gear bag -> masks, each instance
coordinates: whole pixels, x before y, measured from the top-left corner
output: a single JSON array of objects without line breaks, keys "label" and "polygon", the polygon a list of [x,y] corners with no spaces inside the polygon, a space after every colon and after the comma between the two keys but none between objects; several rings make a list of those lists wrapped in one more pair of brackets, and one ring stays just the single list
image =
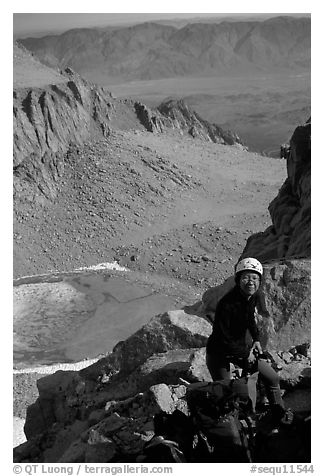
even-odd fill
[{"label": "gear bag", "polygon": [[257,396],[257,389],[258,371],[252,374],[233,379],[218,380],[213,382],[199,382],[188,385],[186,398],[189,406],[194,407],[201,404],[206,409],[207,413],[212,412],[213,418],[223,415],[235,409],[239,409],[245,415],[255,411]]},{"label": "gear bag", "polygon": [[[242,377],[244,378],[233,380],[222,380],[209,383],[198,383],[192,384],[188,387],[186,396],[191,417],[194,425],[205,438],[211,450],[207,456],[206,461],[213,462],[252,462],[253,440],[253,422],[249,415],[253,408],[253,403],[251,397],[251,390],[256,383],[256,377],[249,383],[249,377]],[[256,396],[256,387],[252,397]],[[200,455],[195,456],[199,460]]]}]

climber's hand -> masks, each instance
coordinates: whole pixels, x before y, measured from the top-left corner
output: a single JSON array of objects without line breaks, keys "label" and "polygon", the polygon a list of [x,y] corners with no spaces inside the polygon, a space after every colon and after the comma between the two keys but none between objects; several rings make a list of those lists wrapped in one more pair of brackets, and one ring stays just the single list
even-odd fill
[{"label": "climber's hand", "polygon": [[259,355],[263,353],[261,345],[259,341],[255,341],[252,346],[251,351],[255,355]]},{"label": "climber's hand", "polygon": [[256,358],[256,356],[252,348],[251,350],[248,357],[248,363],[251,364],[254,362],[255,362]]}]

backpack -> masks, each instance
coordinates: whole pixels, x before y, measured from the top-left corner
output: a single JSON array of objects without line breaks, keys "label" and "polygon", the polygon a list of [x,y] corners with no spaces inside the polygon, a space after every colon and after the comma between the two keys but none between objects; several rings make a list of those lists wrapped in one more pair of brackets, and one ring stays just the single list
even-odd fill
[{"label": "backpack", "polygon": [[247,434],[241,420],[240,421],[236,414],[229,414],[222,417],[207,431],[206,431],[209,444],[214,448],[211,456],[211,462],[252,462],[252,453]]},{"label": "backpack", "polygon": [[204,457],[209,462],[251,462],[253,450],[253,422],[249,414],[252,410],[252,404],[250,396],[250,386],[248,380],[245,376],[243,379],[236,379],[241,382],[225,380],[208,383],[199,383],[191,384],[187,390],[187,403],[193,423],[199,435],[198,442],[194,451],[195,459],[199,461]]},{"label": "backpack", "polygon": [[244,419],[245,416],[255,412],[257,396],[257,385],[258,371],[253,374],[234,379],[227,379],[210,382],[198,382],[189,385],[187,389],[186,398],[189,408],[193,413],[201,406],[202,411],[211,415],[214,419],[238,408]]}]

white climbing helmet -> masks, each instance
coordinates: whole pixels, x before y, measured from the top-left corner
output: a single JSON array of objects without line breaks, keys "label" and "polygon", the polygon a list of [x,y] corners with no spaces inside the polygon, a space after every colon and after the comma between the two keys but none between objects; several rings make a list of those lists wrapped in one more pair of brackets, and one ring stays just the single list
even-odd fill
[{"label": "white climbing helmet", "polygon": [[245,258],[241,260],[240,260],[235,267],[235,275],[240,272],[243,271],[252,271],[257,272],[261,277],[263,274],[263,268],[261,264],[257,259],[253,258]]}]

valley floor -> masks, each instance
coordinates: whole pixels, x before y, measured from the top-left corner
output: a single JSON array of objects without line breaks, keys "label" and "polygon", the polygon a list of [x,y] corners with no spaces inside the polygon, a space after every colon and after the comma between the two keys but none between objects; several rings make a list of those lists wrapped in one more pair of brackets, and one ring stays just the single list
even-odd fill
[{"label": "valley floor", "polygon": [[265,230],[272,222],[266,209],[286,178],[286,161],[267,158],[238,148],[177,137],[135,131],[113,133],[108,139],[85,145],[82,150],[69,155],[65,164],[64,175],[60,180],[56,199],[45,207],[35,201],[31,204],[17,201],[14,219],[14,277],[56,271],[70,271],[80,267],[115,261],[132,269],[145,270],[203,286],[219,283],[230,274],[245,245],[246,240],[251,234]]}]

